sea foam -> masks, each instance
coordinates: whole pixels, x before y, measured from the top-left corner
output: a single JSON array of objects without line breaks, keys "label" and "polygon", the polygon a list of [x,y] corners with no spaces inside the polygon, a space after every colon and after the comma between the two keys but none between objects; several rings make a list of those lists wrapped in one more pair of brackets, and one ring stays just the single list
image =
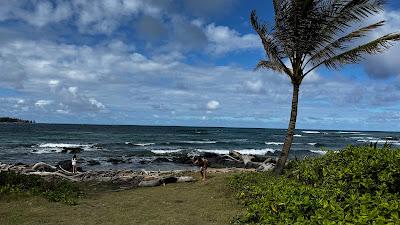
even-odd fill
[{"label": "sea foam", "polygon": [[303,133],[310,134],[319,134],[322,132],[318,131],[302,131]]}]

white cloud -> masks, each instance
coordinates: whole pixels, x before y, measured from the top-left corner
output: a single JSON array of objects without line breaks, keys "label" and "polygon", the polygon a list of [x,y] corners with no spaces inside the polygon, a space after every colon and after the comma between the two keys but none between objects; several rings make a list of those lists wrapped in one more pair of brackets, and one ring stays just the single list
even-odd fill
[{"label": "white cloud", "polygon": [[207,109],[210,110],[215,110],[219,108],[220,107],[220,103],[219,102],[215,100],[212,100],[208,102],[207,105]]},{"label": "white cloud", "polygon": [[[0,21],[10,19],[21,19],[32,25],[36,26],[41,27],[50,23],[56,23],[67,19],[72,16],[72,9],[70,3],[65,1],[57,1],[55,5],[50,1],[32,1],[11,0],[7,1],[3,1],[0,4]],[[33,6],[32,9],[27,9],[26,4],[30,4]]]},{"label": "white cloud", "polygon": [[44,108],[49,105],[53,103],[53,101],[51,100],[38,100],[37,102],[36,100],[35,106],[40,108]]},{"label": "white cloud", "polygon": [[263,82],[261,80],[257,80],[255,81],[245,81],[245,85],[246,89],[247,89],[251,92],[258,93],[262,91],[263,86]]},{"label": "white cloud", "polygon": [[[80,32],[86,33],[99,32],[108,34],[118,28],[127,16],[134,16],[142,12],[151,15],[159,15],[160,9],[151,5],[148,1],[132,0],[123,0],[119,1],[111,0],[99,0],[93,1],[79,0],[63,1],[65,0],[53,1],[47,0],[43,1],[27,0],[29,1],[13,0],[0,2],[0,21],[11,19],[20,19],[34,26],[41,27],[50,24],[73,19]],[[27,8],[26,4],[32,5],[32,8]]]},{"label": "white cloud", "polygon": [[261,49],[261,43],[257,35],[253,34],[248,34],[242,35],[235,30],[231,29],[226,26],[216,26],[213,22],[205,27],[205,33],[210,43],[208,47],[208,51],[215,54],[223,54],[228,52],[241,50],[252,49]]}]

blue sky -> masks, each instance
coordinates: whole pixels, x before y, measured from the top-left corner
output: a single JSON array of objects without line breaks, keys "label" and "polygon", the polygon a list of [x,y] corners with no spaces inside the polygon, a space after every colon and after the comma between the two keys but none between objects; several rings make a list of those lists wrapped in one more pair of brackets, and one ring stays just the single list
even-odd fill
[{"label": "blue sky", "polygon": [[[71,123],[166,125],[253,127],[286,128],[290,111],[291,85],[286,76],[268,71],[253,71],[254,66],[264,55],[260,42],[249,23],[250,10],[255,9],[263,20],[271,21],[273,13],[270,1],[262,0],[245,1],[233,0],[107,0],[92,1],[78,0],[2,0],[0,6],[0,116],[12,116],[44,122]],[[349,65],[338,71],[332,71],[322,68],[311,74],[302,84],[297,128],[312,129],[367,130],[400,130],[400,48],[399,44],[383,54],[367,58],[359,65]],[[386,26],[370,35],[373,37],[391,32],[400,31],[400,2],[391,0],[384,12],[369,19],[366,23],[386,19]]]}]

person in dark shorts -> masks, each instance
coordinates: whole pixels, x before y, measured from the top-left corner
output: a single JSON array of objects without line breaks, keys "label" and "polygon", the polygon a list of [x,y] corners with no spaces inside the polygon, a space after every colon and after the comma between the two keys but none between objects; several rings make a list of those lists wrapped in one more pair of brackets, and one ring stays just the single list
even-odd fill
[{"label": "person in dark shorts", "polygon": [[202,179],[202,180],[206,180],[207,178],[207,174],[208,160],[206,158],[200,157],[195,157],[193,160],[193,164],[199,166],[200,166],[200,172]]}]

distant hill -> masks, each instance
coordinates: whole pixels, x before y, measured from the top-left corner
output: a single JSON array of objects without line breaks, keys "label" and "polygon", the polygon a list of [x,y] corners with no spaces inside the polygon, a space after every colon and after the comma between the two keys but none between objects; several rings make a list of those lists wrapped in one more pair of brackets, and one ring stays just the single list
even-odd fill
[{"label": "distant hill", "polygon": [[25,120],[20,119],[16,118],[6,117],[0,117],[0,123],[35,123],[35,121]]}]

